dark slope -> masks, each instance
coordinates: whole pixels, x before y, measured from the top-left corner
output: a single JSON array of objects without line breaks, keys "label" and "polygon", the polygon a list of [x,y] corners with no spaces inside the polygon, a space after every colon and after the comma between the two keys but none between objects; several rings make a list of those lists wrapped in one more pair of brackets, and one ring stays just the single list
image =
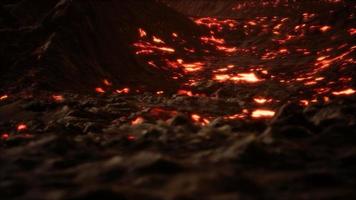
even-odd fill
[{"label": "dark slope", "polygon": [[293,15],[304,12],[327,12],[331,9],[342,8],[352,9],[354,1],[350,0],[344,0],[340,1],[336,0],[316,0],[312,1],[308,0],[265,0],[261,1],[241,0],[217,0],[213,1],[209,0],[195,0],[193,4],[191,0],[161,0],[166,3],[166,4],[182,13],[191,16],[209,16],[211,17],[216,16],[221,17],[244,18],[254,16],[266,16],[275,14],[288,16],[289,15]]},{"label": "dark slope", "polygon": [[[43,89],[72,90],[89,91],[106,77],[117,84],[144,85],[154,88],[162,87],[162,80],[166,80],[165,86],[173,89],[175,84],[169,78],[169,74],[163,74],[158,70],[148,69],[139,59],[134,56],[131,45],[138,37],[138,28],[144,28],[149,33],[154,33],[162,38],[168,38],[173,32],[177,32],[192,44],[197,44],[194,39],[201,31],[187,18],[160,3],[151,0],[133,1],[62,1],[58,3],[54,1],[40,1],[34,4],[29,1],[22,1],[17,4],[2,7],[8,12],[8,18],[3,20],[0,36],[7,42],[1,43],[1,51],[0,57],[2,68],[2,80],[1,87],[8,85],[17,85],[17,87],[26,87],[30,84],[40,85]],[[178,54],[180,47],[176,47]]]}]

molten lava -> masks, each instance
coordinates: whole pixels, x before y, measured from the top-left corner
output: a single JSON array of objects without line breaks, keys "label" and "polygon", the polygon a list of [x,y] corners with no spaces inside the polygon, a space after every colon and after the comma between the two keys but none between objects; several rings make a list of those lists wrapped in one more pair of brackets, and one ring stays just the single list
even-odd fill
[{"label": "molten lava", "polygon": [[336,96],[345,95],[351,95],[356,93],[356,91],[353,89],[350,88],[345,90],[333,92],[332,94]]},{"label": "molten lava", "polygon": [[131,124],[134,125],[138,125],[143,123],[144,122],[144,118],[140,117],[135,118],[137,119],[132,120]]},{"label": "molten lava", "polygon": [[0,101],[2,101],[6,99],[8,99],[9,96],[7,95],[4,95],[0,96]]},{"label": "molten lava", "polygon": [[27,125],[23,123],[19,124],[17,126],[17,131],[20,131],[18,132],[23,131],[24,131],[28,129]]},{"label": "molten lava", "polygon": [[254,118],[270,118],[274,117],[275,113],[274,111],[270,110],[259,109],[254,111],[253,110],[251,117]]}]

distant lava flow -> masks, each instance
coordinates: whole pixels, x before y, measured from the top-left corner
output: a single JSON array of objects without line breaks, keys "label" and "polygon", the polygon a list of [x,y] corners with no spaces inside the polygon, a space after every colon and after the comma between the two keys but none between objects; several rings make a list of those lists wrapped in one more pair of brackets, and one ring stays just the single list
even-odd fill
[{"label": "distant lava flow", "polygon": [[[225,119],[243,119],[272,118],[275,114],[274,110],[284,103],[289,102],[297,102],[302,106],[319,103],[328,103],[333,97],[355,95],[354,67],[355,63],[354,57],[356,48],[355,42],[356,28],[351,25],[340,25],[324,20],[331,17],[336,11],[331,9],[329,13],[323,13],[303,12],[299,14],[274,16],[270,15],[234,19],[207,17],[191,18],[197,25],[207,30],[208,34],[198,38],[203,48],[199,50],[189,47],[183,37],[173,32],[167,41],[141,28],[136,29],[138,40],[132,44],[137,56],[144,60],[148,66],[177,72],[170,78],[181,81],[181,88],[176,95],[209,98],[237,98],[245,104],[240,113],[224,116]],[[210,114],[204,113],[199,114],[191,113],[193,121],[202,125],[208,124]],[[128,88],[116,90],[119,94],[128,94],[134,91]],[[354,21],[354,14],[346,12],[345,21]],[[231,8],[231,12],[237,12],[245,6],[241,4]],[[326,1],[323,3],[337,5],[343,1]],[[102,88],[97,89],[98,94],[105,92]],[[156,95],[163,95],[165,91],[157,91]]]}]

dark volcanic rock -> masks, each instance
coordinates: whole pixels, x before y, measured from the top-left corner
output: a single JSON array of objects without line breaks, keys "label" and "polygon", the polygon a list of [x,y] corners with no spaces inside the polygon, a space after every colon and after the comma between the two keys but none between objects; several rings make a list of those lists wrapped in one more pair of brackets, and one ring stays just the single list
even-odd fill
[{"label": "dark volcanic rock", "polygon": [[[1,43],[1,50],[8,49],[0,54],[1,65],[7,67],[1,70],[2,86],[14,85],[14,83],[28,84],[33,83],[42,89],[89,91],[93,90],[104,79],[110,79],[116,85],[134,85],[139,86],[144,85],[156,88],[175,89],[176,85],[170,78],[168,72],[163,73],[159,70],[150,68],[142,61],[134,55],[132,43],[138,39],[138,28],[144,28],[150,34],[154,34],[170,41],[169,44],[174,44],[168,39],[173,32],[180,34],[186,41],[196,46],[200,46],[195,39],[203,32],[194,23],[184,16],[158,2],[152,0],[136,1],[103,1],[97,0],[83,1],[77,0],[71,1],[67,0],[61,1],[55,0],[32,3],[28,0],[24,0],[17,4],[12,5],[9,12],[20,20],[21,27],[14,29],[0,29],[0,36],[4,39],[10,39],[7,43]],[[23,78],[17,79],[20,73]],[[176,46],[179,53],[180,47]]]}]

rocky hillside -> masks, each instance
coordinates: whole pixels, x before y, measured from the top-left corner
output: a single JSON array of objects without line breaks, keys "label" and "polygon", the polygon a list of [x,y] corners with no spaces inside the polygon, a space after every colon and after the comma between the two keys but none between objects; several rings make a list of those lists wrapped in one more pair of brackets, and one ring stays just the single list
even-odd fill
[{"label": "rocky hillside", "polygon": [[[198,44],[195,39],[202,31],[192,21],[162,4],[152,0],[138,1],[94,1],[45,0],[34,2],[27,0],[22,1],[1,3],[0,30],[0,36],[4,42],[0,44],[1,80],[1,87],[13,86],[12,90],[20,90],[32,85],[41,89],[90,91],[104,79],[109,79],[117,85],[145,85],[154,88],[174,88],[175,83],[170,80],[169,73],[147,67],[146,63],[134,55],[133,43],[139,38],[139,28],[144,29],[148,35],[162,38],[168,45],[173,46],[179,55],[182,48],[171,40],[171,33],[177,34],[193,46]],[[163,80],[167,84],[161,84]]]}]

